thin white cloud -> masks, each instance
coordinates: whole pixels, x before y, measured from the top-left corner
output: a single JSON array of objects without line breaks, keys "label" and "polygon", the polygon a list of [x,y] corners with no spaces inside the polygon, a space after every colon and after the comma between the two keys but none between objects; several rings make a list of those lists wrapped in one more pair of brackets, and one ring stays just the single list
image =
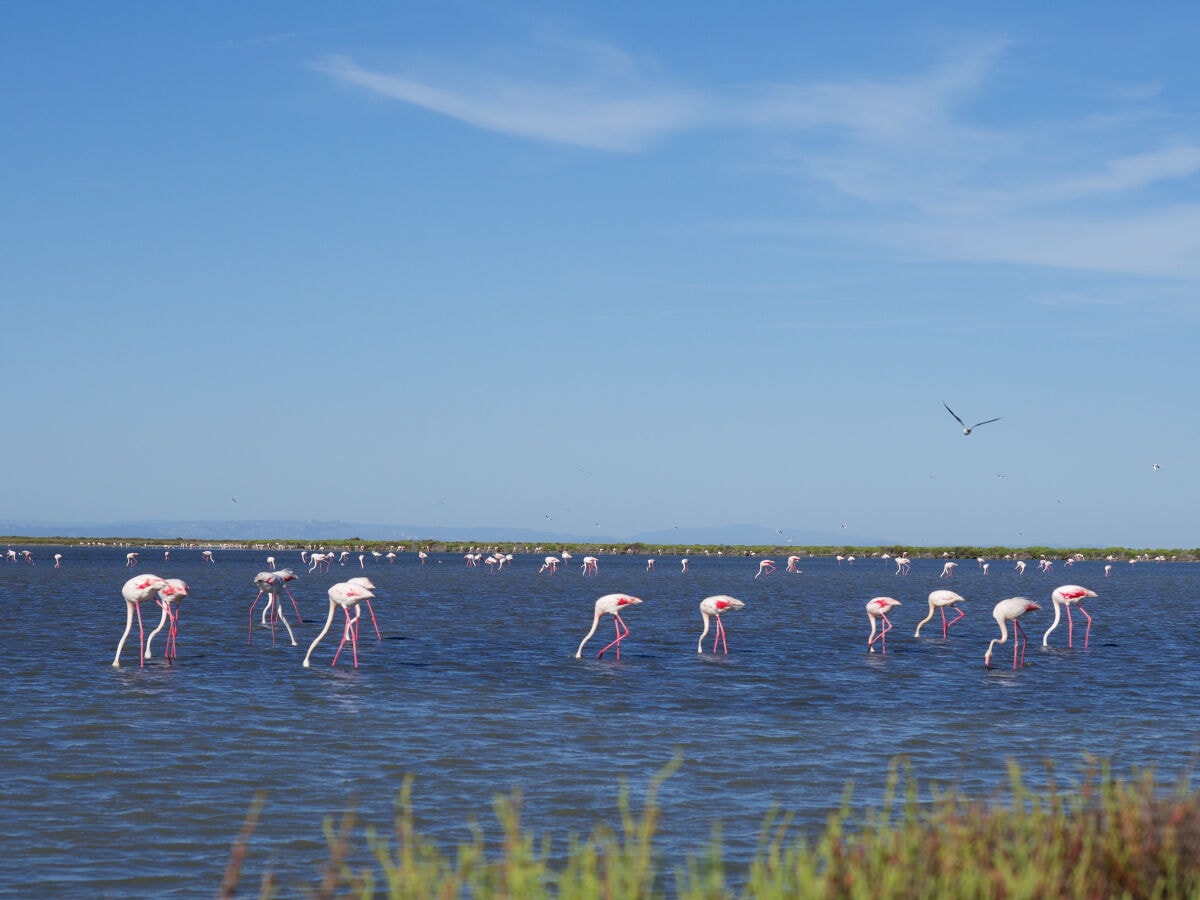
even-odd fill
[{"label": "thin white cloud", "polygon": [[629,87],[580,79],[551,84],[489,76],[464,77],[462,87],[452,88],[435,85],[425,79],[369,71],[345,56],[332,56],[315,64],[315,68],[341,81],[442,114],[486,130],[549,142],[623,152],[638,150],[669,133],[693,124],[701,118],[702,98],[694,92],[641,86]]}]

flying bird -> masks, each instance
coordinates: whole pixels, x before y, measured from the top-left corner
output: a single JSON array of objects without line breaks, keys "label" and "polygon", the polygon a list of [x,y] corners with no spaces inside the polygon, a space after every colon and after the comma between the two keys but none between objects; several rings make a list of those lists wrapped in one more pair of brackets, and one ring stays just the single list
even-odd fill
[{"label": "flying bird", "polygon": [[963,420],[943,401],[943,405],[952,416],[963,428],[963,436],[968,435],[976,428],[982,425],[997,421],[1002,417],[998,417],[982,421],[968,427]]}]

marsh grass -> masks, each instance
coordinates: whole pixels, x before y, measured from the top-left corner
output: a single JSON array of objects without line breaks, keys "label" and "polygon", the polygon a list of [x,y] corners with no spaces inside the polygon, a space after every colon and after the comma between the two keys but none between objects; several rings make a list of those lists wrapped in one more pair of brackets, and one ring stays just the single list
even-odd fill
[{"label": "marsh grass", "polygon": [[[357,823],[353,810],[344,814],[338,826],[325,822],[329,853],[321,883],[305,892],[320,898],[556,898],[566,900],[676,897],[682,900],[732,900],[736,898],[1032,898],[1065,897],[1200,898],[1200,798],[1184,777],[1173,790],[1164,789],[1147,770],[1118,780],[1104,762],[1089,762],[1078,785],[1060,790],[1048,765],[1048,787],[1036,792],[1026,787],[1016,763],[1010,765],[1006,792],[989,800],[967,797],[954,790],[928,789],[931,799],[919,800],[920,788],[902,760],[893,763],[883,804],[855,818],[848,787],[841,807],[814,838],[797,831],[790,815],[777,810],[766,816],[753,862],[730,873],[723,859],[720,823],[715,823],[708,846],[670,870],[653,844],[659,817],[656,797],[663,781],[678,768],[678,760],[660,771],[650,783],[640,814],[632,812],[626,788],[619,795],[619,830],[599,824],[587,838],[568,837],[564,856],[554,857],[550,837],[537,838],[521,825],[521,794],[498,797],[493,804],[501,839],[492,845],[479,824],[471,824],[471,838],[449,854],[415,830],[411,778],[404,780],[390,834]],[[263,803],[259,798],[234,846],[220,897],[235,897],[239,873],[249,858],[250,839]],[[370,863],[351,864],[356,840],[369,851]],[[259,884],[259,897],[273,897],[276,886],[268,873]]]}]

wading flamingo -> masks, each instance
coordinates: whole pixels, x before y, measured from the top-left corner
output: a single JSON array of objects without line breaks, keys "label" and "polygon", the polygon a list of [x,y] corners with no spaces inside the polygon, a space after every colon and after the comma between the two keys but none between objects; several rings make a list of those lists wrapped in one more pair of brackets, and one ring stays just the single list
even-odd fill
[{"label": "wading flamingo", "polygon": [[[891,610],[901,605],[900,601],[890,597],[883,596],[874,598],[866,604],[866,611],[870,621],[871,629],[868,644],[869,652],[875,653],[873,645],[877,639],[881,645],[881,652],[886,654],[886,634],[893,627],[887,615]],[[883,619],[883,625],[878,635],[876,635],[877,618]]]},{"label": "wading flamingo", "polygon": [[582,571],[583,575],[598,575],[598,558],[594,556],[585,556],[583,558]]},{"label": "wading flamingo", "polygon": [[263,612],[264,625],[269,611],[272,634],[272,646],[275,642],[274,624],[277,620],[282,621],[288,633],[292,646],[297,646],[297,642],[280,604],[280,594],[286,591],[293,603],[298,619],[302,622],[296,602],[286,583],[296,577],[290,569],[284,569],[273,572],[267,571],[258,573],[253,579],[259,591],[249,611],[250,625],[248,644],[252,643],[253,627],[253,613],[259,599],[265,592],[269,597]]},{"label": "wading flamingo", "polygon": [[758,570],[754,578],[757,580],[759,576],[766,578],[775,571],[775,565],[773,561],[768,559],[765,559],[760,562]]},{"label": "wading flamingo", "polygon": [[620,616],[620,610],[644,602],[640,599],[626,594],[611,594],[600,597],[595,604],[595,614],[591,628],[581,643],[575,655],[576,660],[582,658],[582,652],[583,648],[595,632],[603,615],[613,615],[616,633],[616,638],[598,652],[597,659],[601,658],[604,652],[615,646],[617,659],[620,659],[620,642],[631,633]]},{"label": "wading flamingo", "polygon": [[713,595],[702,600],[699,606],[703,621],[703,630],[699,638],[697,652],[703,653],[703,641],[709,630],[710,624],[710,618],[715,618],[715,631],[713,653],[717,652],[718,641],[724,654],[728,654],[725,631],[721,617],[727,612],[744,608],[745,603],[735,598],[724,595]]},{"label": "wading flamingo", "polygon": [[[940,610],[943,627],[943,638],[948,637],[948,628],[957,622],[964,616],[964,612],[955,605],[965,602],[963,597],[950,590],[935,590],[929,594],[929,614],[917,626],[914,636],[919,638],[921,627],[931,621],[934,616],[935,610]],[[946,606],[956,606],[957,617],[947,622],[945,611]]]},{"label": "wading flamingo", "polygon": [[[310,658],[312,653],[328,631],[333,621],[336,610],[339,606],[344,610],[346,620],[342,640],[331,664],[335,667],[339,655],[346,641],[351,640],[355,668],[357,668],[357,635],[358,613],[357,605],[364,599],[369,599],[373,596],[370,591],[362,586],[346,582],[335,584],[329,589],[330,607],[326,623],[320,634],[314,639],[303,661],[303,667],[310,668]],[[355,611],[353,619],[349,610],[353,607]]]},{"label": "wading flamingo", "polygon": [[800,557],[796,555],[792,555],[788,557],[786,571],[790,573],[798,573],[799,571],[797,565],[800,559]]},{"label": "wading flamingo", "polygon": [[119,669],[122,649],[131,629],[135,609],[139,625],[139,665],[144,666],[145,641],[142,620],[140,613],[140,603],[156,597],[157,592],[167,587],[167,581],[155,575],[146,574],[129,579],[122,587],[122,593],[127,609],[127,621],[126,628],[119,642],[112,666]]},{"label": "wading flamingo", "polygon": [[957,566],[957,563],[950,561],[944,563],[944,566],[940,577],[948,577],[952,578],[954,570]]},{"label": "wading flamingo", "polygon": [[993,610],[993,616],[1000,629],[1001,637],[991,641],[985,654],[985,667],[989,669],[994,645],[1006,643],[1008,639],[1007,621],[1011,621],[1013,625],[1014,641],[1014,655],[1013,668],[1018,669],[1018,655],[1020,659],[1020,666],[1024,667],[1024,649],[1027,641],[1017,619],[1028,612],[1040,610],[1041,606],[1023,597],[1014,597],[1003,600],[996,604]]},{"label": "wading flamingo", "polygon": [[188,585],[179,578],[166,579],[166,586],[158,591],[156,601],[163,610],[159,625],[146,637],[144,659],[151,659],[151,646],[153,639],[169,620],[164,657],[169,662],[177,657],[177,637],[178,603],[188,596]]},{"label": "wading flamingo", "polygon": [[1073,625],[1071,607],[1076,606],[1087,619],[1087,628],[1085,634],[1085,649],[1088,645],[1092,618],[1080,604],[1085,599],[1098,597],[1095,592],[1077,585],[1063,585],[1053,591],[1052,596],[1055,611],[1054,620],[1043,636],[1043,647],[1048,646],[1048,635],[1059,626],[1062,607],[1066,606],[1068,617],[1068,647],[1073,647]]},{"label": "wading flamingo", "polygon": [[374,596],[373,592],[376,588],[369,578],[362,576],[348,579],[347,583],[361,587],[372,593],[365,598],[375,631],[377,635],[377,640],[381,640],[381,634],[376,621],[371,600]]}]

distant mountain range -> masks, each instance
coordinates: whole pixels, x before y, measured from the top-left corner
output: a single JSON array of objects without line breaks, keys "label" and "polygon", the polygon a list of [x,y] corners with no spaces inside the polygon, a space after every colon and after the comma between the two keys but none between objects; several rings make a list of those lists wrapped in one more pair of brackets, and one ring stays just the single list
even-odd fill
[{"label": "distant mountain range", "polygon": [[175,539],[250,541],[264,540],[333,541],[355,538],[372,541],[410,541],[415,540],[541,543],[621,543],[758,546],[766,545],[829,546],[883,546],[890,543],[879,538],[833,532],[802,530],[780,531],[752,524],[676,528],[645,532],[629,536],[563,534],[537,529],[490,526],[429,526],[385,525],[312,520],[308,521],[249,520],[245,521],[147,521],[59,523],[0,521],[0,533],[10,536]]}]

